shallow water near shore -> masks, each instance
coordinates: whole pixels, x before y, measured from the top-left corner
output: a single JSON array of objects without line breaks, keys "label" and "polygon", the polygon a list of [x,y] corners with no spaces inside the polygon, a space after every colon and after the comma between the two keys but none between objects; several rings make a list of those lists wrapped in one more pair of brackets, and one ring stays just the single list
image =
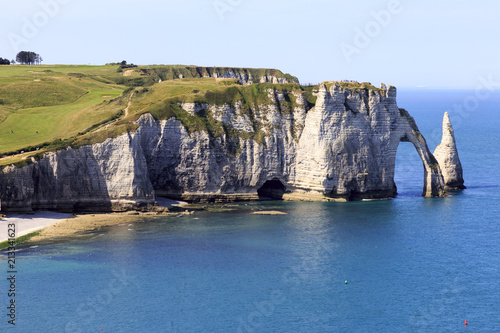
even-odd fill
[{"label": "shallow water near shore", "polygon": [[[261,202],[235,204],[229,212],[198,212],[193,215],[152,219],[142,223],[117,225],[56,242],[22,246],[17,253],[16,298],[16,328],[10,326],[4,313],[0,331],[39,332],[101,332],[202,332],[488,332],[497,331],[500,314],[500,214],[500,180],[495,176],[500,159],[497,130],[500,124],[497,96],[485,102],[459,125],[454,125],[468,189],[445,198],[427,199],[421,197],[423,170],[413,146],[402,143],[398,152],[396,179],[400,195],[392,200],[340,203]],[[399,91],[398,104],[414,116],[431,149],[437,145],[433,132],[440,130],[443,113],[455,103],[461,103],[469,92],[449,92]],[[249,215],[254,210],[276,210],[288,213],[282,216]],[[6,279],[2,277],[1,290],[8,291]],[[7,304],[6,292],[2,292],[2,304]],[[5,252],[0,262],[6,268]]]}]

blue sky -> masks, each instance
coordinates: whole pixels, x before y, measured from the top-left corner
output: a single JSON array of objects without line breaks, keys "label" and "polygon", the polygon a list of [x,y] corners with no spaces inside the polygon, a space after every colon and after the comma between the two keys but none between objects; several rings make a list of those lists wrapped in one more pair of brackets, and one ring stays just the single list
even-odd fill
[{"label": "blue sky", "polygon": [[277,68],[297,76],[303,82],[350,79],[373,82],[377,86],[382,82],[402,87],[476,87],[480,77],[493,76],[494,80],[500,81],[498,34],[500,30],[500,2],[492,0],[467,1],[393,0],[360,0],[356,1],[318,0],[299,1],[287,0],[179,0],[175,1],[145,0],[25,0],[21,1],[2,1],[0,5],[0,56],[12,59],[19,50],[35,51],[43,57],[45,64],[102,64],[124,60],[139,64],[174,64]]}]

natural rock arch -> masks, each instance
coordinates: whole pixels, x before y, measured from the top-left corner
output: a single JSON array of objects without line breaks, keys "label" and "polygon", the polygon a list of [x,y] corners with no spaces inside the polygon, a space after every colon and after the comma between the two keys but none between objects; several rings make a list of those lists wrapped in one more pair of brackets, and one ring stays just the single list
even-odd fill
[{"label": "natural rock arch", "polygon": [[406,110],[398,108],[396,102],[396,88],[382,86],[381,90],[355,91],[341,88],[337,83],[328,88],[323,84],[318,91],[316,106],[308,112],[303,132],[299,141],[296,169],[293,179],[294,188],[347,199],[382,198],[393,197],[395,193],[394,177],[396,153],[400,142],[412,142],[424,166],[424,182],[423,197],[445,196],[443,177],[438,163],[430,151],[414,120]]},{"label": "natural rock arch", "polygon": [[[400,142],[407,142],[412,143],[423,165],[424,178],[423,185],[423,191],[422,196],[429,197],[444,196],[444,182],[441,170],[438,162],[430,151],[425,140],[418,130],[412,129],[411,134],[407,133],[400,139]],[[414,123],[412,118],[412,122]]]},{"label": "natural rock arch", "polygon": [[395,184],[395,195],[398,195],[411,192],[414,196],[417,191],[420,196],[423,192],[424,167],[420,157],[417,152],[414,146],[411,142],[401,141],[397,148],[396,157],[394,178]]}]

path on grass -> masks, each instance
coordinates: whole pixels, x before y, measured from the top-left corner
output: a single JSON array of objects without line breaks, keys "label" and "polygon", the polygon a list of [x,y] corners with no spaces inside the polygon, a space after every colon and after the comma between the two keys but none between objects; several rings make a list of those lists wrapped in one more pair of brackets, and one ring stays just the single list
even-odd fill
[{"label": "path on grass", "polygon": [[[134,91],[129,98],[129,100],[127,106],[124,110],[124,116],[122,117],[127,117],[129,113],[129,109],[132,103],[132,99],[135,93],[135,91]],[[119,121],[119,119],[116,120],[110,123],[104,125],[92,131],[92,133],[96,133],[101,131],[107,128],[113,124],[115,122]]]},{"label": "path on grass", "polygon": [[129,100],[127,106],[124,111],[124,117],[127,117],[128,115],[129,109],[132,103],[132,99],[135,93],[135,91],[130,95]]}]

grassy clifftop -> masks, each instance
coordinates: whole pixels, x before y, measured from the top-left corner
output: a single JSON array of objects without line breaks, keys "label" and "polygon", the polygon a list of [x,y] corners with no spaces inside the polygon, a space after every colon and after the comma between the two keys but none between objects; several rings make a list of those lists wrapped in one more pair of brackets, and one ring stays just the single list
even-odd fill
[{"label": "grassy clifftop", "polygon": [[148,66],[148,68],[141,69],[141,72],[147,75],[156,82],[175,79],[181,78],[205,78],[209,77],[228,78],[236,78],[236,76],[246,76],[252,79],[254,83],[259,83],[261,77],[268,76],[273,76],[281,79],[285,79],[290,83],[298,83],[298,79],[290,74],[285,74],[278,70],[274,69],[259,69],[241,68],[219,67],[206,67],[188,66],[172,65],[170,66]]},{"label": "grassy clifftop", "polygon": [[116,67],[66,66],[0,66],[0,154],[4,154],[31,146],[40,145],[45,142],[72,137],[94,124],[110,117],[119,111],[112,107],[106,107],[107,102],[121,95],[125,88],[109,80],[102,79],[101,73],[111,75],[116,71]]},{"label": "grassy clifftop", "polygon": [[[250,108],[258,103],[265,103],[268,95],[266,91],[271,88],[289,92],[294,91],[306,94],[312,101],[311,88],[302,88],[295,77],[273,69],[259,69],[183,66],[144,66],[121,68],[117,65],[97,66],[23,66],[0,66],[0,166],[15,163],[20,166],[30,163],[32,157],[40,158],[44,152],[69,146],[77,147],[87,144],[101,142],[110,137],[115,137],[127,131],[134,131],[136,126],[133,122],[148,111],[158,118],[176,116],[189,130],[207,130],[206,118],[189,115],[177,106],[179,102],[233,103],[238,99]],[[260,82],[261,76],[271,76],[288,80],[289,84],[255,84],[241,87],[237,78],[242,76],[252,78],[254,82]],[[294,102],[293,98],[283,103],[283,110],[290,110]],[[218,128],[222,124],[211,124]]]},{"label": "grassy clifftop", "polygon": [[325,84],[327,89],[329,89],[334,85],[336,84],[340,86],[340,88],[345,89],[349,89],[352,91],[359,92],[360,90],[364,90],[368,91],[369,90],[379,92],[384,91],[384,89],[375,87],[369,82],[364,82],[360,83],[358,82],[332,81],[329,81],[322,83]]}]

